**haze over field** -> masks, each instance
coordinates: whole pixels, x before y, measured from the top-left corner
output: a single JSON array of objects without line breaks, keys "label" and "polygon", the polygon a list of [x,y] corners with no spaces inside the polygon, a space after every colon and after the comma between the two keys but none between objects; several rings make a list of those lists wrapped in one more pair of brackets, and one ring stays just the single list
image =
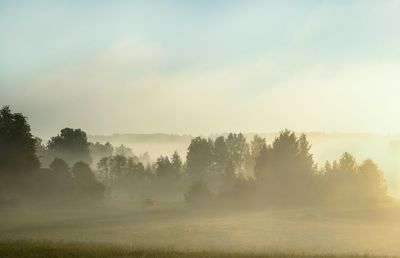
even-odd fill
[{"label": "haze over field", "polygon": [[0,0],[0,257],[300,257],[340,258],[367,255],[400,257],[400,47],[400,1],[338,1],[306,0],[300,1],[222,0],[210,1],[158,0],[152,1]]},{"label": "haze over field", "polygon": [[[311,143],[311,150],[318,165],[323,166],[326,161],[338,158],[344,150],[348,151],[360,160],[368,158],[373,158],[379,163],[388,181],[389,190],[392,195],[400,196],[400,178],[398,173],[400,170],[400,135],[388,135],[368,133],[334,133],[308,132],[307,136]],[[153,134],[113,134],[111,135],[89,135],[89,140],[95,142],[100,142],[104,143],[109,142],[117,146],[123,144],[131,148],[135,154],[139,154],[147,152],[152,159],[161,155],[167,155],[175,151],[181,154],[186,153],[186,150],[193,136],[191,135]],[[266,138],[267,142],[271,142],[279,133],[258,133],[258,135]],[[248,133],[244,135],[250,140],[255,134],[254,133]],[[213,134],[209,137],[214,138],[219,136],[218,134]],[[228,134],[220,134],[225,136]]]}]

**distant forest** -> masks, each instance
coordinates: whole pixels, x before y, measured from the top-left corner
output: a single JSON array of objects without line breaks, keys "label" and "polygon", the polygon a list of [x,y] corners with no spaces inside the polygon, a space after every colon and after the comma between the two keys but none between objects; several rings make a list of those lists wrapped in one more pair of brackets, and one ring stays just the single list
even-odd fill
[{"label": "distant forest", "polygon": [[160,156],[153,162],[147,153],[137,156],[126,145],[114,146],[109,143],[89,142],[86,133],[80,129],[64,128],[46,143],[32,134],[26,117],[20,113],[13,113],[7,105],[0,110],[0,207],[15,207],[40,203],[48,205],[83,204],[92,204],[121,199],[138,201],[144,206],[151,206],[162,200],[184,201],[190,207],[212,207],[225,206],[251,208],[259,207],[291,205],[333,205],[376,204],[390,200],[387,194],[387,186],[382,172],[373,160],[367,159],[359,163],[350,153],[344,152],[339,159],[319,165],[314,161],[306,135],[298,135],[287,129],[280,132],[271,143],[257,134],[249,140],[241,133],[231,133],[213,138],[197,137],[191,138],[184,160],[177,151],[168,156]]}]

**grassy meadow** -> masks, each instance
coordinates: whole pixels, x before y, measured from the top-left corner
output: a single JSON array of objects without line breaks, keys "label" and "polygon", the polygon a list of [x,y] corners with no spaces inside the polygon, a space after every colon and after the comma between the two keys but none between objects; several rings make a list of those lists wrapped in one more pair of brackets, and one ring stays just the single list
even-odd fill
[{"label": "grassy meadow", "polygon": [[38,241],[22,240],[16,241],[8,240],[2,240],[0,243],[0,255],[5,258],[12,257],[27,257],[31,258],[36,257],[50,258],[63,257],[76,257],[111,258],[128,257],[157,258],[165,257],[168,258],[182,257],[193,258],[237,258],[241,257],[258,258],[291,258],[289,257],[298,258],[314,257],[317,258],[344,258],[391,257],[389,256],[345,254],[319,254],[301,253],[267,252],[263,253],[241,252],[202,251],[182,251],[170,249],[160,249],[148,248],[146,249],[120,245],[100,244],[94,244],[70,242],[69,243],[63,242]]},{"label": "grassy meadow", "polygon": [[370,257],[397,257],[400,253],[400,222],[397,218],[400,214],[400,210],[397,206],[374,208],[351,208],[343,209],[327,208],[271,209],[255,211],[199,210],[191,210],[179,205],[156,206],[151,208],[129,207],[124,203],[120,205],[110,205],[106,207],[65,209],[37,209],[3,210],[0,214],[0,257]]}]

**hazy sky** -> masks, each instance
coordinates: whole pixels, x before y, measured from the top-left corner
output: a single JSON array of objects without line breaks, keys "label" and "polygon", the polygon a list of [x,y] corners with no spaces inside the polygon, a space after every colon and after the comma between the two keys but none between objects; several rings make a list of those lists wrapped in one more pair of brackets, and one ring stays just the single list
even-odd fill
[{"label": "hazy sky", "polygon": [[323,131],[400,133],[400,1],[183,1],[0,1],[0,105],[11,105],[13,110],[22,112],[28,116],[34,133],[44,137],[54,134],[63,127],[79,127],[91,133],[136,132],[208,133],[231,131],[274,131],[286,128],[303,131]]}]

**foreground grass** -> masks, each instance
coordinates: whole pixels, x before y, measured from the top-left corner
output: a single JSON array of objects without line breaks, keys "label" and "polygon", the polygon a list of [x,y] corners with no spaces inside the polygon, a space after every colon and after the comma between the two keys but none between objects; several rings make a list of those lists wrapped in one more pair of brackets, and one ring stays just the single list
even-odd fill
[{"label": "foreground grass", "polygon": [[164,249],[150,249],[136,248],[128,246],[111,245],[107,244],[81,243],[54,242],[48,241],[23,240],[0,240],[0,257],[6,258],[11,257],[36,257],[55,257],[83,257],[118,258],[123,257],[162,258],[184,257],[191,258],[214,258],[218,257],[225,258],[233,258],[246,257],[255,258],[268,257],[287,258],[291,257],[296,258],[304,258],[308,257],[323,258],[356,258],[389,257],[387,256],[355,255],[356,254],[322,254],[268,253],[259,254],[255,253],[235,253],[207,251],[202,252],[194,251],[179,251]]}]

